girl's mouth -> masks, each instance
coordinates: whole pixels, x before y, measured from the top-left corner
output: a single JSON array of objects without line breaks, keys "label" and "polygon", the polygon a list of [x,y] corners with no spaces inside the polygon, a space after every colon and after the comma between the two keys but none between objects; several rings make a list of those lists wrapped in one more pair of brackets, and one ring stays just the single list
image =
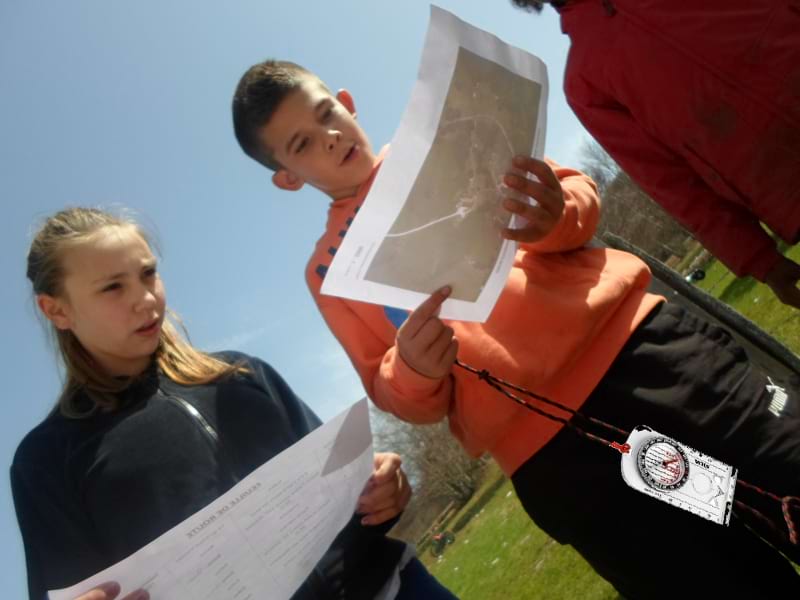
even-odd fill
[{"label": "girl's mouth", "polygon": [[157,319],[136,330],[136,333],[142,335],[149,336],[154,334],[160,330],[160,321]]}]

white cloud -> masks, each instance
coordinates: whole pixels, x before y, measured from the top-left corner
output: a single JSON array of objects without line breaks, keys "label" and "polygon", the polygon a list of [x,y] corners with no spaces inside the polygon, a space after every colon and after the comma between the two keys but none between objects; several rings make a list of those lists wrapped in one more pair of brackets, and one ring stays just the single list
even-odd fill
[{"label": "white cloud", "polygon": [[206,346],[212,350],[229,350],[233,349],[238,350],[242,349],[248,344],[260,338],[269,332],[273,327],[271,324],[265,326],[257,327],[243,331],[209,342]]}]

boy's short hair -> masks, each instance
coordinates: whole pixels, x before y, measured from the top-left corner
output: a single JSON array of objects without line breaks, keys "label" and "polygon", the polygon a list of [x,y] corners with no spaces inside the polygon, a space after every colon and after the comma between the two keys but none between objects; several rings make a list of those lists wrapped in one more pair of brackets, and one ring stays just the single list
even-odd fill
[{"label": "boy's short hair", "polygon": [[311,77],[319,81],[317,76],[303,67],[291,62],[270,59],[254,65],[247,70],[238,83],[232,102],[233,123],[235,135],[243,151],[249,156],[261,164],[274,171],[280,170],[282,166],[274,158],[271,150],[259,138],[260,131],[267,125],[277,108],[288,95],[299,87],[305,77]]},{"label": "boy's short hair", "polygon": [[541,12],[545,4],[549,4],[555,8],[562,8],[566,5],[566,0],[511,0],[512,4],[519,8],[532,12]]}]

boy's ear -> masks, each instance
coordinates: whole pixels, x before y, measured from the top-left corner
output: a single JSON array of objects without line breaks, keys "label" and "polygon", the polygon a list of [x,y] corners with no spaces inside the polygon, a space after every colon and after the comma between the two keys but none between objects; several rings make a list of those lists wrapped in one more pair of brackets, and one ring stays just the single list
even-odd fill
[{"label": "boy's ear", "polygon": [[339,89],[336,95],[337,100],[347,109],[354,118],[357,116],[354,100],[352,96],[348,90],[344,89]]},{"label": "boy's ear", "polygon": [[272,181],[275,186],[286,191],[297,191],[302,188],[304,184],[304,180],[293,173],[285,169],[280,169],[274,173],[272,177]]},{"label": "boy's ear", "polygon": [[36,298],[36,302],[38,307],[44,316],[59,330],[67,330],[71,329],[71,320],[68,313],[63,303],[60,299],[54,297],[46,294],[39,294]]}]

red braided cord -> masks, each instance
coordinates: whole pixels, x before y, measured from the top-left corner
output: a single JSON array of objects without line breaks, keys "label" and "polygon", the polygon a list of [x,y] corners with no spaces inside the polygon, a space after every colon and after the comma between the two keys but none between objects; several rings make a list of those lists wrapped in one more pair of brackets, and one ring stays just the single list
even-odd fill
[{"label": "red braided cord", "polygon": [[[626,435],[630,433],[596,418],[586,416],[575,410],[516,385],[493,376],[488,370],[479,370],[464,363],[457,359],[454,364],[465,370],[475,374],[489,385],[516,403],[546,418],[559,422],[591,440],[612,448],[622,453],[627,453],[630,449],[629,444],[620,444],[588,432],[562,417],[554,415],[533,405],[509,392],[506,388],[512,389],[520,393],[590,422]],[[742,480],[738,480],[739,485],[752,490],[773,500],[780,502],[785,523],[789,533],[788,538],[792,545],[798,546],[798,537],[797,528],[790,513],[790,505],[794,504],[800,509],[800,498],[790,496],[780,497],[759,487]],[[736,500],[733,505],[742,511],[750,514],[772,531],[782,540],[786,540],[786,534],[775,526],[774,522],[756,509],[740,501]]]},{"label": "red braided cord", "polygon": [[[742,480],[738,480],[738,484],[781,503],[781,509],[789,534],[789,539],[793,545],[798,545],[798,537],[797,528],[793,518],[792,518],[790,506],[793,504],[800,509],[800,498],[792,496],[786,496],[782,497]],[[755,509],[750,509],[760,515]]]}]

